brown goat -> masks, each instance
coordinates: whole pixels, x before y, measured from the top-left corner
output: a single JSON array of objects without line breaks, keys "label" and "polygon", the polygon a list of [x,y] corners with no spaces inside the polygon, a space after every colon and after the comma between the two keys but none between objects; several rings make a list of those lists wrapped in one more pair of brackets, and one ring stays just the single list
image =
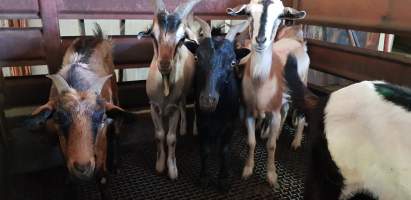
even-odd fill
[{"label": "brown goat", "polygon": [[[148,79],[146,85],[146,89],[151,105],[151,114],[155,128],[155,134],[157,145],[157,155],[156,170],[160,173],[164,171],[165,167],[165,160],[164,139],[166,139],[168,147],[168,154],[167,163],[169,178],[176,179],[178,175],[175,154],[176,134],[178,123],[180,121],[180,134],[183,135],[186,131],[186,117],[185,108],[186,96],[191,88],[191,85],[194,74],[194,54],[197,44],[195,36],[191,31],[187,24],[192,8],[202,0],[190,0],[183,4],[177,7],[173,13],[169,13],[166,9],[163,0],[154,0],[155,10],[153,24],[150,30],[139,34],[141,36],[149,36],[153,39],[154,55],[150,66]],[[166,135],[163,124],[168,120],[168,132]]]},{"label": "brown goat", "polygon": [[[286,63],[287,56],[291,53],[300,58],[299,65],[304,66],[302,72],[304,77],[306,77],[305,71],[308,71],[309,58],[306,52],[305,42],[295,34],[300,33],[298,27],[288,27],[279,32],[279,40],[271,44],[270,51],[266,50],[263,55],[256,55],[255,49],[252,51],[251,56],[245,65],[245,69],[243,77],[243,95],[245,104],[247,111],[246,124],[248,132],[248,138],[249,148],[248,157],[243,172],[243,178],[249,177],[252,173],[254,165],[255,133],[255,119],[263,119],[269,116],[270,120],[267,136],[268,136],[267,147],[268,154],[267,163],[267,176],[268,182],[272,185],[277,185],[277,176],[274,163],[275,157],[276,142],[279,135],[282,122],[281,109],[284,103],[284,93],[287,86],[283,79],[283,70]],[[260,62],[265,62],[269,66],[263,65],[262,66],[253,64],[253,59],[264,59]],[[297,137],[297,142],[302,140]],[[304,125],[304,120],[300,122]]]},{"label": "brown goat", "polygon": [[[109,138],[116,140],[115,133],[107,132],[112,120],[109,118],[122,118],[128,114],[114,104],[118,104],[117,93],[117,89],[112,56],[112,42],[104,38],[100,27],[96,25],[95,37],[89,38],[77,38],[67,49],[64,57],[62,67],[58,73],[53,75],[47,76],[52,80],[53,84],[50,93],[49,101],[44,105],[36,109],[33,113],[32,122],[37,123],[47,123],[49,129],[57,134],[60,143],[60,147],[65,159],[68,171],[71,176],[82,180],[87,180],[96,177],[101,190],[103,199],[110,199],[110,192],[108,186],[108,175],[107,164],[112,164],[107,162],[107,149],[108,145],[114,145],[109,147],[116,148],[112,141]],[[115,130],[111,126],[110,130]]]}]

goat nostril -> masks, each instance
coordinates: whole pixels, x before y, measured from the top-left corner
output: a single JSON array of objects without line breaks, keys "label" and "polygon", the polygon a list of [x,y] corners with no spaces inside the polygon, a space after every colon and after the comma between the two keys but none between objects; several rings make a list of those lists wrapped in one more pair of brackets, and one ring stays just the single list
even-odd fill
[{"label": "goat nostril", "polygon": [[90,160],[87,164],[80,164],[76,162],[73,163],[75,164],[73,164],[76,171],[81,172],[79,173],[83,173],[90,169],[91,165],[91,164]]},{"label": "goat nostril", "polygon": [[160,61],[160,67],[163,68],[168,68],[170,66],[170,62],[168,61]]},{"label": "goat nostril", "polygon": [[267,38],[263,37],[265,38],[259,37],[257,37],[256,40],[257,43],[262,44],[266,42]]}]

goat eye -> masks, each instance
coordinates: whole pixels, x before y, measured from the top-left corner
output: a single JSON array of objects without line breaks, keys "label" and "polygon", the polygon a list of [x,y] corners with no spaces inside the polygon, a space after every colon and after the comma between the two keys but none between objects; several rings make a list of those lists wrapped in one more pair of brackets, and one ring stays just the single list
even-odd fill
[{"label": "goat eye", "polygon": [[237,61],[233,60],[231,63],[231,67],[235,67],[237,65]]}]

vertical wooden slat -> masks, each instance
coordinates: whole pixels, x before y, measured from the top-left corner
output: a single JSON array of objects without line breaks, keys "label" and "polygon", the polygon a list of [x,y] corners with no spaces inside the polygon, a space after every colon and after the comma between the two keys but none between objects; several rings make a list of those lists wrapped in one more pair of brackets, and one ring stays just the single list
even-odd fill
[{"label": "vertical wooden slat", "polygon": [[9,165],[8,165],[10,160],[9,153],[10,152],[9,143],[10,138],[8,132],[8,130],[6,126],[6,121],[4,109],[5,107],[4,82],[4,78],[2,73],[2,69],[0,67],[0,166],[0,188],[1,186],[0,192],[0,196],[4,196],[6,200],[8,197],[9,185],[8,183],[10,179],[8,175],[9,175]]},{"label": "vertical wooden slat", "polygon": [[59,29],[58,12],[55,0],[39,0],[40,14],[42,20],[43,26],[43,33],[46,55],[46,59],[50,73],[56,73],[58,70],[61,63],[62,54],[60,48],[60,38]]}]

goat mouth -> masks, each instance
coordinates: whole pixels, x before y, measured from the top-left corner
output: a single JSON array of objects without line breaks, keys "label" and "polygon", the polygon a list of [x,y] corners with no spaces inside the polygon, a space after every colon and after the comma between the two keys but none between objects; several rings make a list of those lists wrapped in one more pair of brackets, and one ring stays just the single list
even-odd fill
[{"label": "goat mouth", "polygon": [[200,110],[204,112],[214,112],[216,110],[217,106],[218,105],[205,104],[201,104],[200,102]]},{"label": "goat mouth", "polygon": [[90,170],[86,173],[80,173],[73,169],[68,171],[70,171],[70,176],[72,180],[77,181],[89,181],[93,180],[94,176],[94,170]]}]

